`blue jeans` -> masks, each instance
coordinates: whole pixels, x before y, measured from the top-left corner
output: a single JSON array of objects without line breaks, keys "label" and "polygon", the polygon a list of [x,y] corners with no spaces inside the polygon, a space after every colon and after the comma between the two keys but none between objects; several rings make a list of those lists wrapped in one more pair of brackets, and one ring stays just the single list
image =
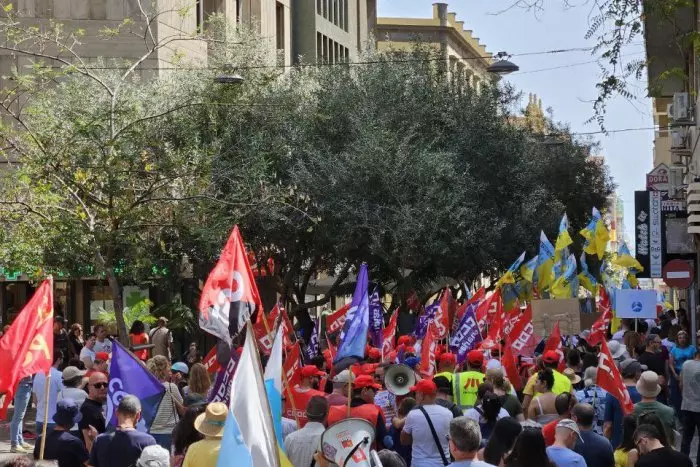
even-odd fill
[{"label": "blue jeans", "polygon": [[10,426],[10,441],[12,447],[21,446],[24,442],[22,431],[23,422],[28,404],[30,400],[32,387],[30,378],[28,381],[22,380],[19,384],[14,399],[14,411]]},{"label": "blue jeans", "polygon": [[[37,437],[42,435],[43,427],[43,421],[36,421],[36,428],[35,430]],[[55,422],[50,422],[46,424],[46,435],[48,436],[53,430],[55,426]]]},{"label": "blue jeans", "polygon": [[172,442],[172,434],[157,434],[151,433],[151,435],[155,440],[157,444],[170,452],[170,450]]}]

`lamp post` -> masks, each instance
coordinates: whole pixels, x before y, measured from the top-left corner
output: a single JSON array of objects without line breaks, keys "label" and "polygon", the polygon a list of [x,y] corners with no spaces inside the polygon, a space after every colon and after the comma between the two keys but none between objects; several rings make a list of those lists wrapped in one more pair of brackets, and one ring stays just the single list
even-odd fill
[{"label": "lamp post", "polygon": [[243,77],[235,73],[231,74],[223,74],[218,76],[214,78],[214,82],[220,84],[242,84],[245,80]]},{"label": "lamp post", "polygon": [[510,58],[510,55],[505,52],[498,52],[495,56],[498,60],[490,65],[487,69],[488,72],[496,74],[502,76],[515,72],[519,71],[519,67],[512,62],[505,58]]}]

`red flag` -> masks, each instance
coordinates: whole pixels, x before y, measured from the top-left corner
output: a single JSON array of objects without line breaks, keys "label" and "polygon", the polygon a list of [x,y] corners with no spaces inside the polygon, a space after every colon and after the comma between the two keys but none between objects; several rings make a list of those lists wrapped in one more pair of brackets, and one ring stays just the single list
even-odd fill
[{"label": "red flag", "polygon": [[507,337],[506,339],[501,361],[502,365],[509,381],[516,390],[522,389],[522,381],[517,368],[517,363],[511,346]]},{"label": "red flag", "polygon": [[539,340],[536,336],[534,331],[534,327],[532,323],[532,309],[529,303],[526,308],[521,314],[519,319],[512,327],[507,336],[508,341],[511,345],[515,355],[522,355],[529,356],[533,354]]},{"label": "red flag", "polygon": [[342,329],[344,325],[347,313],[350,308],[350,302],[331,314],[326,316],[326,334],[332,334]]},{"label": "red flag", "polygon": [[436,361],[435,356],[437,344],[437,329],[433,320],[428,325],[421,347],[420,373],[425,377],[432,377],[436,370]]},{"label": "red flag", "polygon": [[287,314],[286,309],[282,309],[282,319],[280,325],[283,329],[283,345],[285,349],[287,347],[293,344],[290,335],[294,334],[294,330],[293,325]]},{"label": "red flag", "polygon": [[421,304],[420,300],[415,290],[411,290],[408,295],[406,299],[406,304],[408,308],[413,310],[416,311],[420,309],[421,305]]},{"label": "red flag", "polygon": [[295,386],[298,382],[302,366],[300,357],[301,353],[299,344],[295,343],[291,348],[283,362],[283,370],[287,377],[287,382],[290,388]]},{"label": "red flag", "polygon": [[[258,313],[256,321],[253,327],[254,332],[260,351],[265,355],[269,355],[273,345],[275,324],[278,318],[280,310],[278,305],[277,305],[265,316],[264,312]],[[286,347],[287,343],[286,341],[282,343]]]},{"label": "red flag", "polygon": [[493,322],[494,318],[500,316],[503,312],[503,306],[501,298],[501,293],[500,289],[496,289],[490,296],[481,302],[477,308],[476,312],[479,329],[483,336],[485,335],[485,331],[488,322]]},{"label": "red flag", "polygon": [[452,299],[452,295],[449,288],[445,288],[442,295],[441,299],[434,318],[437,339],[446,339],[450,328],[450,310]]},{"label": "red flag", "polygon": [[216,346],[213,346],[212,348],[205,357],[202,363],[205,367],[208,373],[215,374],[221,367],[217,360],[216,355]]},{"label": "red flag", "polygon": [[543,354],[549,351],[556,351],[559,355],[559,371],[563,371],[566,363],[565,358],[561,336],[559,321],[557,321],[554,326],[550,335],[547,341],[544,349]]},{"label": "red flag", "polygon": [[333,345],[327,334],[326,335],[326,339],[328,347],[329,352],[330,351],[332,359],[331,360],[332,362],[333,360],[334,362],[337,351],[337,348]]},{"label": "red flag", "polygon": [[611,394],[618,400],[625,414],[631,413],[634,409],[634,405],[630,398],[628,391],[624,383],[620,373],[611,355],[606,340],[601,341],[601,350],[599,356],[599,361],[596,382],[597,385]]},{"label": "red flag", "polygon": [[0,341],[0,393],[5,393],[5,400],[3,406],[0,410],[0,417],[4,419],[18,384],[22,378],[41,372],[48,373],[53,363],[53,281],[49,278],[42,283],[31,299],[24,307]]},{"label": "red flag", "polygon": [[452,325],[452,333],[455,334],[461,320],[469,305],[481,302],[484,298],[485,294],[485,288],[481,287],[471,298],[466,301],[456,310],[454,319]]},{"label": "red flag", "polygon": [[591,333],[587,341],[589,345],[593,346],[605,340],[605,334],[612,319],[612,313],[610,300],[605,288],[600,287],[600,295],[599,308],[601,311],[601,315],[591,327]]},{"label": "red flag", "polygon": [[389,354],[394,350],[395,346],[395,338],[397,326],[398,309],[396,309],[390,318],[388,326],[383,329],[382,361],[386,361],[389,360]]},{"label": "red flag", "polygon": [[250,318],[258,311],[262,312],[262,302],[245,252],[245,248],[238,227],[235,226],[224,248],[216,265],[210,273],[202,291],[199,306],[199,320],[200,328],[230,343],[232,335],[236,335]]}]

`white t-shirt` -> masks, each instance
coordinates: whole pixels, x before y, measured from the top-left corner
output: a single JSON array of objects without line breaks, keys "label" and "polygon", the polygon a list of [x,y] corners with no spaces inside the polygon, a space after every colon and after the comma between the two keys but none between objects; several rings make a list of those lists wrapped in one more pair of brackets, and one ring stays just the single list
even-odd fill
[{"label": "white t-shirt", "polygon": [[[427,421],[422,411],[416,408],[408,413],[403,431],[412,436],[412,467],[444,467],[443,462]],[[450,422],[453,418],[451,411],[441,406],[434,404],[422,406],[428,414],[432,422],[445,454],[449,458],[449,445],[447,437],[449,433],[449,426]]]},{"label": "white t-shirt", "polygon": [[88,347],[83,347],[81,350],[80,355],[80,359],[81,361],[88,357],[89,357],[93,364],[96,357],[96,351],[92,349],[86,348]]},{"label": "white t-shirt", "polygon": [[[83,403],[87,397],[87,394],[85,390],[79,388],[69,387],[63,387],[59,393],[56,400],[59,401],[65,399],[72,399],[76,402],[78,406],[82,406]],[[71,430],[74,431],[78,431],[79,429],[78,424],[75,424]]]},{"label": "white t-shirt", "polygon": [[112,349],[112,342],[108,339],[104,338],[106,339],[102,342],[98,341],[97,340],[93,349],[95,353],[99,352],[103,352],[110,353],[111,355]]},{"label": "white t-shirt", "polygon": [[[48,423],[54,423],[53,419],[56,409],[57,396],[63,388],[62,379],[62,374],[57,368],[51,367],[51,376],[48,406]],[[37,399],[36,410],[36,422],[44,422],[45,395],[46,375],[42,372],[35,374],[32,390]]]},{"label": "white t-shirt", "polygon": [[[480,415],[475,408],[470,408],[465,411],[465,416],[477,422],[478,423],[481,419]],[[511,416],[505,409],[501,408],[497,417],[497,420]]]}]

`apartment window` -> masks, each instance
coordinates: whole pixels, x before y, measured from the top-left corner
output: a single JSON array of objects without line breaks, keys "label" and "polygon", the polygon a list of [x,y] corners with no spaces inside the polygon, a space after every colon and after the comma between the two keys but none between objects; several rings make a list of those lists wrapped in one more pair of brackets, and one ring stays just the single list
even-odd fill
[{"label": "apartment window", "polygon": [[316,11],[318,15],[322,15],[322,4],[323,0],[317,0],[316,5]]},{"label": "apartment window", "polygon": [[338,9],[339,5],[338,4],[338,0],[333,0],[333,21],[332,21],[334,25],[339,26],[339,13]]},{"label": "apartment window", "polygon": [[316,44],[317,52],[316,59],[318,63],[321,59],[323,54],[323,46],[322,48],[323,37],[321,33],[317,31],[317,40]]},{"label": "apartment window", "polygon": [[324,35],[323,38],[323,62],[325,63],[329,63],[329,51],[330,39]]},{"label": "apartment window", "polygon": [[284,6],[281,2],[276,2],[276,49],[284,51],[285,49],[285,15]]},{"label": "apartment window", "polygon": [[322,15],[324,18],[328,18],[328,4],[329,0],[323,0],[323,11]]},{"label": "apartment window", "polygon": [[343,28],[347,33],[348,29],[348,0],[343,0],[343,9],[344,15],[343,13],[344,19],[344,28]]}]

